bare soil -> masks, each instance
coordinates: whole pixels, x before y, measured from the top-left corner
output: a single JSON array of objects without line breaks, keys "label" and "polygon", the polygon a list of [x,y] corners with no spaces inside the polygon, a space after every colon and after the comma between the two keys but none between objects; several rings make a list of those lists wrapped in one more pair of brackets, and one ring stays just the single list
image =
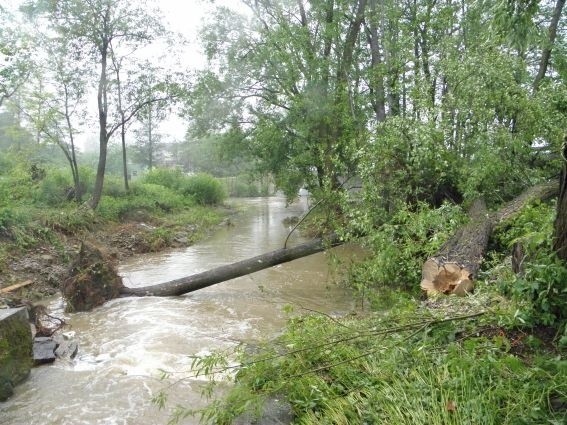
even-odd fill
[{"label": "bare soil", "polygon": [[[110,261],[117,262],[130,256],[147,252],[154,252],[170,248],[189,246],[203,233],[195,225],[191,224],[171,229],[174,238],[166,238],[157,240],[151,235],[159,224],[151,221],[137,221],[135,217],[130,217],[127,222],[98,227],[93,232],[77,235],[69,235],[64,232],[57,232],[55,240],[24,251],[16,250],[8,256],[3,266],[0,264],[0,289],[29,280],[34,282],[28,286],[4,293],[0,293],[0,306],[15,306],[32,303],[46,297],[52,296],[60,292],[62,284],[68,275],[70,266],[79,253],[81,242],[86,240],[95,244],[106,253]],[[0,243],[11,243],[0,238]]]}]

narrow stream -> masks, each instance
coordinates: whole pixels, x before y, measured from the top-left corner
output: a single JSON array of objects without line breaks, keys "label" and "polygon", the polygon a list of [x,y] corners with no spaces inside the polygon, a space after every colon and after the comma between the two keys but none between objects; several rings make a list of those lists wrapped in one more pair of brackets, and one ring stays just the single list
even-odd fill
[{"label": "narrow stream", "polygon": [[[61,298],[51,304],[52,311],[64,316],[69,325],[67,331],[75,332],[80,354],[71,362],[57,361],[54,365],[34,368],[29,379],[16,389],[16,394],[5,403],[0,403],[0,425],[102,424],[154,425],[167,423],[168,412],[159,410],[150,400],[165,384],[158,379],[160,369],[176,372],[175,377],[187,376],[191,360],[188,356],[229,347],[241,341],[250,342],[278,335],[288,318],[283,307],[292,304],[297,312],[314,310],[329,314],[345,314],[356,307],[348,291],[336,285],[328,266],[327,254],[321,253],[213,286],[184,296],[165,298],[150,297],[116,299],[89,313],[64,314]],[[234,225],[221,228],[207,240],[186,249],[135,257],[121,264],[120,272],[127,286],[144,285],[167,281],[259,254],[281,247],[289,229],[281,221],[286,217],[301,215],[307,209],[306,198],[286,208],[285,198],[273,197],[231,201],[241,212],[232,219]],[[199,395],[200,380],[186,379],[169,392],[171,404],[179,403],[196,408],[207,403]],[[352,248],[340,247],[333,250],[339,258],[347,259],[356,254]],[[301,243],[302,239],[295,235],[289,244]],[[183,424],[197,424],[199,420],[190,418]]]}]

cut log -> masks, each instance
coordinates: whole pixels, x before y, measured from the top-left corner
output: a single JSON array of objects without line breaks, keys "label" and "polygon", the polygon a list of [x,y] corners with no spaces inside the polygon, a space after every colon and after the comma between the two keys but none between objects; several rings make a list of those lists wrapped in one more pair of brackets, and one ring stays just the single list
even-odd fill
[{"label": "cut log", "polygon": [[558,193],[558,182],[551,182],[542,184],[529,188],[516,198],[506,204],[494,213],[489,213],[483,201],[478,200],[474,203],[469,211],[470,221],[458,230],[439,250],[435,255],[427,259],[423,265],[421,287],[428,295],[437,293],[452,294],[463,296],[470,292],[474,289],[474,280],[480,267],[492,230],[495,225],[511,218],[525,206],[536,200],[544,200],[550,198]]},{"label": "cut log", "polygon": [[493,226],[493,221],[486,208],[484,201],[478,199],[469,210],[470,222],[458,230],[440,249],[435,256],[431,257],[423,264],[421,288],[430,293],[438,293],[463,295],[473,290],[473,280],[480,266]]},{"label": "cut log", "polygon": [[5,293],[11,292],[12,291],[29,285],[33,283],[33,281],[31,280],[26,280],[26,281],[16,284],[6,287],[0,289],[0,294]]},{"label": "cut log", "polygon": [[241,261],[189,276],[163,283],[136,288],[123,286],[119,292],[124,296],[171,296],[180,295],[204,288],[219,283],[264,269],[323,251],[328,248],[342,244],[341,240],[334,234],[326,238],[321,238],[290,248],[284,248]]}]

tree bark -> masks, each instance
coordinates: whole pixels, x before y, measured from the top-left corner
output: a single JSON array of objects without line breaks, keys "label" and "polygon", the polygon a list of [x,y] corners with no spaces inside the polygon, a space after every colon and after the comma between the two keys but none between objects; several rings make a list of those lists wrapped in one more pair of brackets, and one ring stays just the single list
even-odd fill
[{"label": "tree bark", "polygon": [[100,54],[100,73],[98,85],[97,101],[99,116],[99,157],[95,182],[92,198],[89,203],[93,210],[97,208],[102,196],[106,167],[108,145],[110,134],[107,127],[108,123],[108,77],[107,73],[108,71],[107,64],[111,39],[112,37],[108,33],[110,18],[110,6],[107,5],[101,18],[105,31],[101,34],[100,45],[97,47]]},{"label": "tree bark", "polygon": [[90,203],[91,209],[96,209],[101,199],[105,175],[107,154],[107,148],[109,136],[107,131],[108,109],[107,93],[108,89],[107,72],[108,41],[104,40],[100,49],[101,55],[101,71],[99,79],[97,98],[99,117],[99,157],[95,182],[93,193]]},{"label": "tree bark", "polygon": [[180,295],[210,286],[264,269],[323,251],[328,248],[342,244],[341,240],[334,234],[326,238],[319,238],[292,248],[283,248],[251,258],[186,277],[154,285],[135,288],[122,286],[120,293],[125,296],[171,296]]},{"label": "tree bark", "polygon": [[386,118],[385,97],[385,93],[381,54],[379,42],[378,22],[377,0],[370,0],[371,15],[368,20],[367,29],[367,37],[370,48],[372,71],[370,79],[370,89],[373,95],[372,104],[375,113],[377,123],[384,122]]},{"label": "tree bark", "polygon": [[539,65],[538,72],[533,83],[533,92],[536,93],[539,89],[540,84],[546,73],[549,62],[556,37],[559,20],[561,16],[563,8],[565,4],[565,0],[557,0],[548,32],[548,37],[547,44],[543,50]]},{"label": "tree bark", "polygon": [[557,204],[556,217],[554,225],[554,243],[553,247],[559,258],[567,264],[567,134],[562,147],[561,153],[563,160],[563,168],[560,179],[559,196]]},{"label": "tree bark", "polygon": [[492,231],[493,223],[487,210],[484,201],[478,199],[469,210],[470,222],[458,230],[440,249],[437,253],[426,261],[422,268],[422,277],[421,288],[428,292],[465,294],[473,289],[472,281],[479,268]]},{"label": "tree bark", "polygon": [[469,212],[470,221],[456,232],[439,250],[436,254],[426,260],[422,268],[422,275],[421,288],[429,294],[441,293],[448,294],[454,294],[462,296],[474,289],[474,280],[482,263],[484,255],[492,230],[495,225],[511,218],[525,206],[537,199],[544,200],[557,194],[557,181],[538,185],[528,189],[494,213],[489,213],[483,201],[479,200],[474,203]]}]

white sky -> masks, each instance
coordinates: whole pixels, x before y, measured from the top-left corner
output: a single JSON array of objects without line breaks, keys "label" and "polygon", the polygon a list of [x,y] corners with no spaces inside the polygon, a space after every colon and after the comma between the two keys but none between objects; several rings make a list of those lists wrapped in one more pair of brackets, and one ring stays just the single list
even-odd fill
[{"label": "white sky", "polygon": [[[155,0],[155,2],[163,12],[166,20],[164,23],[168,29],[176,33],[182,34],[186,39],[188,43],[183,49],[181,53],[181,64],[185,67],[192,69],[203,69],[206,65],[206,59],[199,44],[198,34],[201,27],[205,24],[207,16],[213,11],[216,6],[225,6],[245,14],[250,12],[247,7],[241,4],[239,0]],[[180,141],[184,138],[187,125],[179,117],[173,116],[161,125],[160,132],[172,139]]]}]

